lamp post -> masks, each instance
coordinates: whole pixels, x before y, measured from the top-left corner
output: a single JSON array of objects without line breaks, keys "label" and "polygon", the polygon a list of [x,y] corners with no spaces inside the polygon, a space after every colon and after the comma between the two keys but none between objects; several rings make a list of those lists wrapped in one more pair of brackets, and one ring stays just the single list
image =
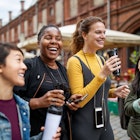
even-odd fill
[{"label": "lamp post", "polygon": [[107,29],[110,29],[110,0],[107,0]]}]

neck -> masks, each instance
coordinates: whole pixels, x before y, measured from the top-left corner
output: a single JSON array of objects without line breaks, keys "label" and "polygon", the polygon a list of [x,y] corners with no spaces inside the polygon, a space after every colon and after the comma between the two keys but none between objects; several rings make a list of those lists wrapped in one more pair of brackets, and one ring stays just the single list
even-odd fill
[{"label": "neck", "polygon": [[83,53],[96,54],[96,50],[94,50],[83,48]]},{"label": "neck", "polygon": [[0,99],[5,100],[12,99],[13,95],[13,86],[8,83],[9,82],[4,82],[4,81],[1,77],[0,80]]},{"label": "neck", "polygon": [[[13,98],[13,91],[8,91],[8,89],[1,89],[0,92],[0,100],[8,100]],[[0,86],[0,88],[1,88],[1,87]]]},{"label": "neck", "polygon": [[56,60],[52,60],[44,59],[42,56],[41,58],[44,63],[44,64],[53,69],[57,69],[58,67],[55,61]]},{"label": "neck", "polygon": [[58,67],[56,63],[45,63],[47,66],[53,69],[58,69]]}]

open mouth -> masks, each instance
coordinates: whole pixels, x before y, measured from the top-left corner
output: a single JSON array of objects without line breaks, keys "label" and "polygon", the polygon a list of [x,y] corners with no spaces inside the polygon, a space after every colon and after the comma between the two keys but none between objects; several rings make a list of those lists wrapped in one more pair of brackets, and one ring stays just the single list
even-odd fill
[{"label": "open mouth", "polygon": [[19,74],[20,77],[24,77],[24,74],[20,73],[22,74]]},{"label": "open mouth", "polygon": [[99,40],[98,42],[100,45],[104,45],[104,41],[103,40]]},{"label": "open mouth", "polygon": [[50,51],[57,51],[59,49],[55,48],[49,48]]}]

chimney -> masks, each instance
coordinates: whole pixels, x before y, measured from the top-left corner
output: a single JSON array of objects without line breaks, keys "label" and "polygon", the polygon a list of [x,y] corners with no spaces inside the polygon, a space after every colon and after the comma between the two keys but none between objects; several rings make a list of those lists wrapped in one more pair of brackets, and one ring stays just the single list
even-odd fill
[{"label": "chimney", "polygon": [[9,11],[9,23],[12,19],[12,11]]},{"label": "chimney", "polygon": [[21,13],[25,12],[24,11],[24,0],[19,1],[21,2]]},{"label": "chimney", "polygon": [[0,29],[2,26],[2,19],[0,19]]}]

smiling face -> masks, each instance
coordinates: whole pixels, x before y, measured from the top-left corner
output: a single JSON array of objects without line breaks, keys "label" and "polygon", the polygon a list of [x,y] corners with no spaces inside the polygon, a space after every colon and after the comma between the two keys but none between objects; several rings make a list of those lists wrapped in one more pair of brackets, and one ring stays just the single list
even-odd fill
[{"label": "smiling face", "polygon": [[83,33],[84,42],[84,46],[86,49],[87,50],[92,51],[90,50],[95,50],[95,51],[100,49],[104,47],[105,35],[105,30],[106,32],[105,25],[101,22],[97,22],[93,24],[90,26],[90,29],[88,33]]},{"label": "smiling face", "polygon": [[24,60],[23,56],[20,51],[16,50],[11,50],[9,54],[6,58],[5,60],[5,64],[1,64],[0,67],[0,78],[1,82],[3,79],[4,83],[6,83],[7,85],[18,86],[23,86],[25,82],[24,81],[24,75],[27,68],[25,64],[23,62],[23,58]]},{"label": "smiling face", "polygon": [[60,53],[62,46],[62,37],[60,32],[57,28],[53,27],[49,27],[45,29],[40,41],[39,40],[40,54],[42,59],[43,57],[43,60],[47,61],[50,60],[48,61],[52,60],[51,61],[57,60],[56,59]]}]

